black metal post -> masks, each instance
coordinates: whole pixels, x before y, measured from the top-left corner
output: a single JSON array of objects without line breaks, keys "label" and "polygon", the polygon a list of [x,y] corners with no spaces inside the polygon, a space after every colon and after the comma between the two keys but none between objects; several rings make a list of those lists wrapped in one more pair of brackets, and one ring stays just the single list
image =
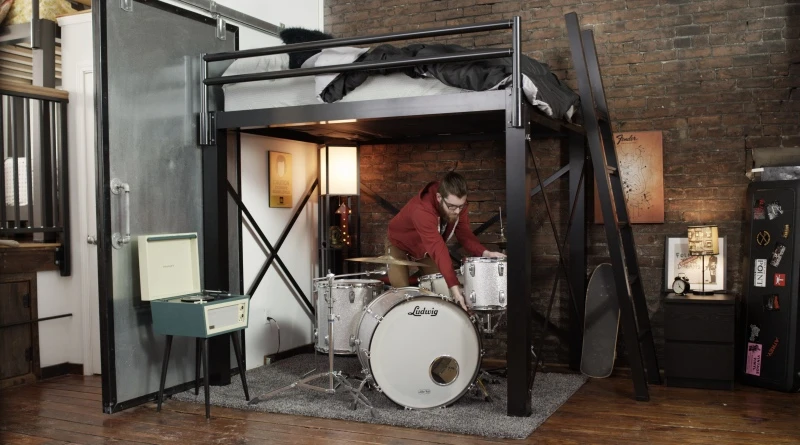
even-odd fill
[{"label": "black metal post", "polygon": [[113,274],[111,247],[107,241],[111,238],[111,223],[109,147],[108,73],[107,65],[108,59],[108,24],[107,20],[108,6],[106,2],[97,2],[92,9],[95,93],[96,181],[96,199],[97,241],[98,288],[99,294],[102,394],[103,411],[108,414],[114,412],[117,407],[117,390],[115,352],[115,335],[113,309]]},{"label": "black metal post", "polygon": [[240,376],[243,387],[244,392],[246,401],[250,400],[247,382],[246,377],[246,370],[244,361],[244,357],[242,351],[239,340],[241,334],[243,337],[244,329],[239,331],[234,331],[229,334],[232,342],[236,358]]},{"label": "black metal post", "polygon": [[[33,170],[31,138],[30,125],[28,121],[30,103],[30,99],[25,99],[25,118],[26,122],[24,126],[25,127],[24,138],[24,151],[26,171],[27,198],[28,206],[27,213],[28,227],[32,228],[36,227],[35,220],[35,215],[33,203],[33,175],[31,174]],[[40,101],[40,107],[46,102]]]},{"label": "black metal post", "polygon": [[586,210],[586,192],[587,187],[591,190],[592,181],[585,178],[581,182],[581,173],[584,169],[586,157],[585,140],[584,134],[570,133],[568,142],[569,146],[569,189],[570,203],[575,202],[570,229],[568,234],[569,244],[569,268],[570,278],[572,282],[573,296],[571,305],[569,333],[569,364],[571,369],[579,371],[582,349],[584,319],[585,295],[587,282],[586,275],[586,224],[585,220]]},{"label": "black metal post", "polygon": [[198,337],[199,338],[195,338],[196,347],[195,374],[195,395],[199,395],[200,376],[200,372],[202,357],[202,343],[203,339]]},{"label": "black metal post", "polygon": [[[531,185],[528,173],[531,160],[526,144],[529,127],[528,108],[523,106],[522,128],[513,128],[509,120],[506,130],[506,199],[507,213],[508,263],[514,266],[508,269],[507,371],[508,380],[507,385],[508,400],[506,413],[510,416],[530,416],[532,412],[531,393],[529,387],[532,365],[531,345],[532,341],[531,308],[531,284],[530,280],[531,260],[530,217],[530,195]],[[512,102],[508,108],[515,106]]]},{"label": "black metal post", "polygon": [[[202,342],[203,371],[204,375],[205,407],[206,418],[210,419],[210,391],[209,387],[210,383],[209,372],[209,368],[210,342],[208,338],[204,338]],[[211,337],[218,339],[224,339],[227,345],[227,336],[223,336]],[[229,372],[228,373],[228,377],[230,377]]]},{"label": "black metal post", "polygon": [[[59,175],[60,226],[63,230],[61,234],[61,242],[59,264],[60,272],[61,276],[71,276],[71,231],[69,201],[69,189],[68,136],[67,113],[68,107],[66,102],[60,102],[60,117],[58,125],[60,135],[59,152]],[[29,199],[29,215],[32,215],[32,200]],[[31,186],[29,181],[29,196]],[[30,172],[30,165],[27,170]],[[29,179],[32,175],[28,174]]]},{"label": "black metal post", "polygon": [[[203,187],[203,226],[204,284],[206,289],[229,290],[228,210],[227,147],[227,130],[217,131],[216,145],[202,146]],[[206,343],[206,361],[210,361],[211,369],[206,371],[206,380],[215,385],[226,385],[231,383],[230,343],[225,335],[213,337]]]},{"label": "black metal post", "polygon": [[157,412],[160,412],[163,401],[163,396],[168,368],[169,361],[173,336],[168,334],[166,337],[165,350],[162,365],[162,369],[160,379],[160,383],[158,395],[157,406]]},{"label": "black metal post", "polygon": [[[54,227],[53,204],[53,200],[54,192],[52,159],[53,155],[53,140],[51,132],[51,120],[54,118],[50,108],[50,102],[43,101],[40,106],[40,176],[41,180],[40,184],[42,192],[40,196],[42,197],[42,216],[41,227]],[[45,234],[44,239],[47,243],[55,240],[55,234],[49,235]]]}]

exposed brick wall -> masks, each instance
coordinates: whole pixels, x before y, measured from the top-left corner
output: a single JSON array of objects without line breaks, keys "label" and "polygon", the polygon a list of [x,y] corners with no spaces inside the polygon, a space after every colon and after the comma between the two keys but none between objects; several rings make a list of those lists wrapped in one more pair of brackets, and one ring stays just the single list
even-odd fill
[{"label": "exposed brick wall", "polygon": [[[549,65],[558,76],[576,89],[563,14],[576,11],[584,28],[593,28],[614,131],[663,131],[664,151],[665,224],[635,225],[635,236],[658,348],[663,346],[663,293],[664,237],[685,235],[688,224],[717,223],[728,242],[728,286],[734,293],[741,293],[745,194],[751,150],[766,147],[800,147],[798,92],[798,37],[800,33],[800,5],[786,0],[607,0],[603,1],[549,0],[496,1],[490,0],[325,0],[325,28],[338,38],[498,20],[520,15],[523,23],[522,44],[524,53]],[[361,162],[362,182],[399,208],[421,187],[458,163],[458,168],[470,181],[470,217],[477,225],[495,214],[498,206],[505,206],[504,147],[498,142],[409,146],[363,146]],[[540,197],[533,201],[534,304],[543,314],[556,271],[556,246]],[[365,196],[362,217],[364,254],[379,254],[390,215]],[[560,234],[566,230],[567,209],[566,182],[560,181],[547,191]],[[560,167],[565,155],[556,142],[537,146],[536,158],[545,177]],[[509,34],[470,34],[447,41],[470,46],[509,47]],[[589,267],[608,259],[602,226],[591,225],[589,229]],[[552,320],[566,330],[568,301],[562,284]],[[551,360],[566,362],[566,345],[551,336],[546,349]],[[502,337],[490,343],[489,355],[502,355]],[[495,225],[480,238],[487,243],[496,239],[499,226]]]}]

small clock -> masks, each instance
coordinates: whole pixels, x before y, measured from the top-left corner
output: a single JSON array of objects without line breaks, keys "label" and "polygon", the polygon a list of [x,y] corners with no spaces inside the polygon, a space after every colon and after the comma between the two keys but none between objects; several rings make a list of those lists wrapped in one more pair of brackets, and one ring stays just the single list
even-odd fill
[{"label": "small clock", "polygon": [[681,295],[685,295],[690,289],[690,285],[688,279],[684,276],[679,276],[675,278],[675,279],[672,285],[672,289],[675,294]]}]

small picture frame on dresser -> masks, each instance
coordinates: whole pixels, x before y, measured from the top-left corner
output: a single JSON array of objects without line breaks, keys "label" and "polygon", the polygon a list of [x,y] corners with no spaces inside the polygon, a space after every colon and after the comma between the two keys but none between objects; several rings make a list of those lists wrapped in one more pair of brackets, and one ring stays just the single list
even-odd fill
[{"label": "small picture frame on dresser", "polygon": [[[712,291],[716,293],[726,293],[726,240],[724,236],[719,237],[719,255],[693,256],[689,255],[688,237],[673,237],[667,236],[665,242],[665,271],[663,288],[665,292],[672,292],[672,285],[676,277],[682,274],[688,279],[691,289],[699,289],[703,286],[705,291]],[[702,272],[705,267],[705,273]]]}]

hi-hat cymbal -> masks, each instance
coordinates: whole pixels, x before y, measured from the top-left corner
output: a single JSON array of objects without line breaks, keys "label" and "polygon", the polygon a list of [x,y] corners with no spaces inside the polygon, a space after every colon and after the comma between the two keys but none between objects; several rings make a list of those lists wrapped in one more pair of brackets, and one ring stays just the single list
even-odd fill
[{"label": "hi-hat cymbal", "polygon": [[371,257],[349,258],[345,260],[349,261],[370,263],[387,264],[395,265],[416,266],[426,266],[426,264],[412,261],[397,259],[388,255],[385,255],[377,257]]}]

